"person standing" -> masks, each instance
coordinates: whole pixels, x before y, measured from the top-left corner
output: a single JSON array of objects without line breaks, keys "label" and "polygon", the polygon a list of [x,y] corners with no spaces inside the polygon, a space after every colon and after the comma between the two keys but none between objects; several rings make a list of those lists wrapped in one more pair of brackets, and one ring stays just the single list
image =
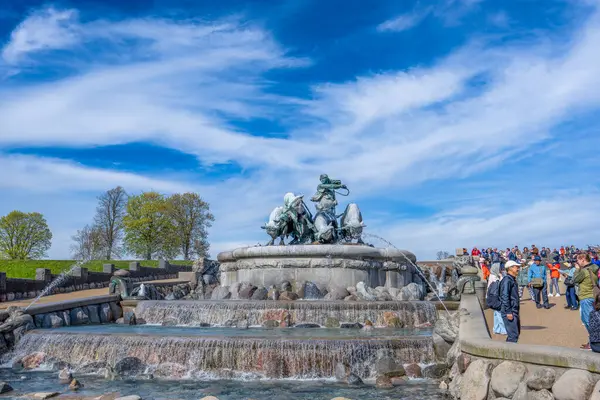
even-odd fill
[{"label": "person standing", "polygon": [[534,256],[534,263],[529,267],[528,282],[529,286],[533,287],[535,299],[536,304],[537,308],[542,308],[541,302],[543,302],[543,306],[546,310],[550,308],[548,301],[547,284],[547,271],[545,266],[541,264],[541,258],[538,254],[538,256]]},{"label": "person standing", "polygon": [[518,287],[516,280],[519,270],[520,264],[514,261],[508,261],[505,266],[507,274],[501,281],[500,290],[500,298],[501,308],[500,312],[507,332],[507,342],[517,343],[520,333],[521,328],[520,319],[520,303]]},{"label": "person standing", "polygon": [[[593,310],[594,296],[595,298],[594,288],[598,286],[598,278],[597,273],[599,267],[592,263],[588,253],[583,253],[576,256],[576,272],[573,279],[573,283],[579,287],[579,294],[578,294],[580,303],[581,319],[589,334],[589,320],[590,314]],[[590,342],[581,346],[582,349],[590,349]]]},{"label": "person standing", "polygon": [[579,306],[575,290],[575,286],[573,282],[574,275],[576,271],[575,265],[568,263],[564,263],[568,270],[564,273],[561,273],[565,279],[564,282],[566,289],[565,293],[567,304],[565,307],[566,309],[577,310],[579,309]]},{"label": "person standing", "polygon": [[501,303],[500,299],[501,295],[501,283],[504,278],[502,276],[499,269],[499,264],[494,264],[491,269],[491,272],[488,281],[486,302],[494,311],[494,321],[493,332],[496,334],[506,335],[507,333],[501,312]]},{"label": "person standing", "polygon": [[517,281],[519,288],[519,296],[522,300],[523,298],[525,288],[526,286],[530,295],[530,300],[535,302],[535,298],[533,288],[528,285],[528,274],[530,266],[525,262],[527,260],[523,259],[521,261],[521,267],[518,272]]},{"label": "person standing", "polygon": [[560,276],[560,263],[554,263],[549,262],[547,265],[550,270],[550,276],[551,280],[550,285],[550,292],[549,296],[561,297],[560,292],[558,280],[559,281]]}]

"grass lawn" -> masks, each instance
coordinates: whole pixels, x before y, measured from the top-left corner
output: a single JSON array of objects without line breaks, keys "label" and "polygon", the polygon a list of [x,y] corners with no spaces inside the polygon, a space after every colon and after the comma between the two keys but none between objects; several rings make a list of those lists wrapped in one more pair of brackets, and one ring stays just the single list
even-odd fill
[{"label": "grass lawn", "polygon": [[[50,269],[53,274],[58,274],[70,268],[76,262],[73,260],[0,260],[0,272],[6,272],[7,277],[14,278],[23,278],[34,279],[36,269],[41,268]],[[126,260],[113,260],[109,261],[101,260],[93,260],[83,266],[89,269],[87,270],[101,272],[103,264],[110,263],[114,264],[117,268],[128,269],[130,261]],[[151,260],[147,261],[139,261],[142,266],[154,267],[158,267],[158,260]],[[170,262],[175,265],[192,265],[193,261],[175,260]]]}]

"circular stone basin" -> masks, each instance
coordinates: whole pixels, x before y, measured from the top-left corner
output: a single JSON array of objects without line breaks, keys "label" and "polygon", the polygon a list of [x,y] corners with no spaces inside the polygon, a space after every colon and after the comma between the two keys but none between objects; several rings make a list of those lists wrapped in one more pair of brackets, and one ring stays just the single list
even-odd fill
[{"label": "circular stone basin", "polygon": [[321,287],[328,287],[332,285],[345,287],[354,286],[361,281],[372,287],[380,286],[401,287],[405,284],[412,282],[412,274],[416,273],[413,265],[416,261],[416,256],[408,251],[389,248],[377,248],[365,245],[353,245],[349,244],[325,245],[257,246],[240,248],[220,253],[217,258],[221,264],[221,282],[223,286],[230,286],[239,282],[249,282],[258,286],[266,286],[277,285],[284,281],[294,282],[311,281]]}]

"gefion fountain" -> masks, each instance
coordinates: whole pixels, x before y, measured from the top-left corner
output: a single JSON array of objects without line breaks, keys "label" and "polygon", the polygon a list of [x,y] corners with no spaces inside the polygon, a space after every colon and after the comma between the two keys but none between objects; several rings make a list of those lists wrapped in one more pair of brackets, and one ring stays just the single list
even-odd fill
[{"label": "gefion fountain", "polygon": [[[332,386],[330,398],[351,388],[361,398],[386,398],[361,384],[367,382],[394,389],[396,395],[405,397],[409,378],[421,377],[436,378],[445,359],[434,345],[432,331],[438,317],[435,302],[423,301],[427,284],[412,252],[390,248],[379,248],[363,243],[363,217],[357,205],[350,202],[342,214],[336,215],[337,191],[348,189],[341,182],[322,175],[316,193],[311,199],[316,209],[314,216],[301,195],[285,194],[283,206],[276,207],[263,227],[272,239],[265,245],[235,249],[218,254],[219,265],[204,266],[219,275],[203,275],[201,270],[190,286],[190,293],[181,300],[140,300],[139,293],[152,292],[149,287],[134,292],[138,295],[122,303],[124,314],[120,324],[95,325],[71,318],[59,329],[36,329],[27,333],[3,359],[6,365],[42,364],[51,368],[68,367],[75,373],[91,373],[115,380],[143,377],[149,392],[156,393],[152,380],[225,381],[240,379],[250,381],[289,379],[334,380],[348,387]],[[441,398],[436,386],[429,383],[416,383],[424,395],[412,393],[409,398]],[[247,397],[224,397],[219,399],[255,397],[262,391],[247,383],[239,383],[235,390]],[[126,277],[114,276],[112,288],[119,288],[128,295],[132,290]],[[296,398],[313,398],[317,391]],[[35,321],[45,321],[47,316],[36,316]],[[176,398],[186,398],[183,393],[174,392]],[[84,307],[81,312],[94,312]]]}]

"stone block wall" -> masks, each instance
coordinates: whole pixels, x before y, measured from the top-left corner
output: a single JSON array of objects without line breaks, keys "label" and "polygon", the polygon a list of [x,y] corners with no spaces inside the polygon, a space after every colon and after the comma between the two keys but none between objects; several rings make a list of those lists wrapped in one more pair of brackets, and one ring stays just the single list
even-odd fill
[{"label": "stone block wall", "polygon": [[[102,272],[95,272],[83,267],[77,267],[67,276],[53,275],[49,269],[36,269],[36,279],[25,279],[7,278],[5,272],[0,272],[0,302],[35,298],[53,281],[60,279],[59,283],[47,294],[67,293],[75,291],[108,287],[111,277],[116,269],[113,264],[105,264]],[[156,280],[177,278],[179,272],[187,272],[192,270],[192,266],[180,265],[172,265],[166,261],[160,260],[158,268],[144,266],[137,262],[131,262],[129,268],[131,278],[133,282],[140,282]]]}]

